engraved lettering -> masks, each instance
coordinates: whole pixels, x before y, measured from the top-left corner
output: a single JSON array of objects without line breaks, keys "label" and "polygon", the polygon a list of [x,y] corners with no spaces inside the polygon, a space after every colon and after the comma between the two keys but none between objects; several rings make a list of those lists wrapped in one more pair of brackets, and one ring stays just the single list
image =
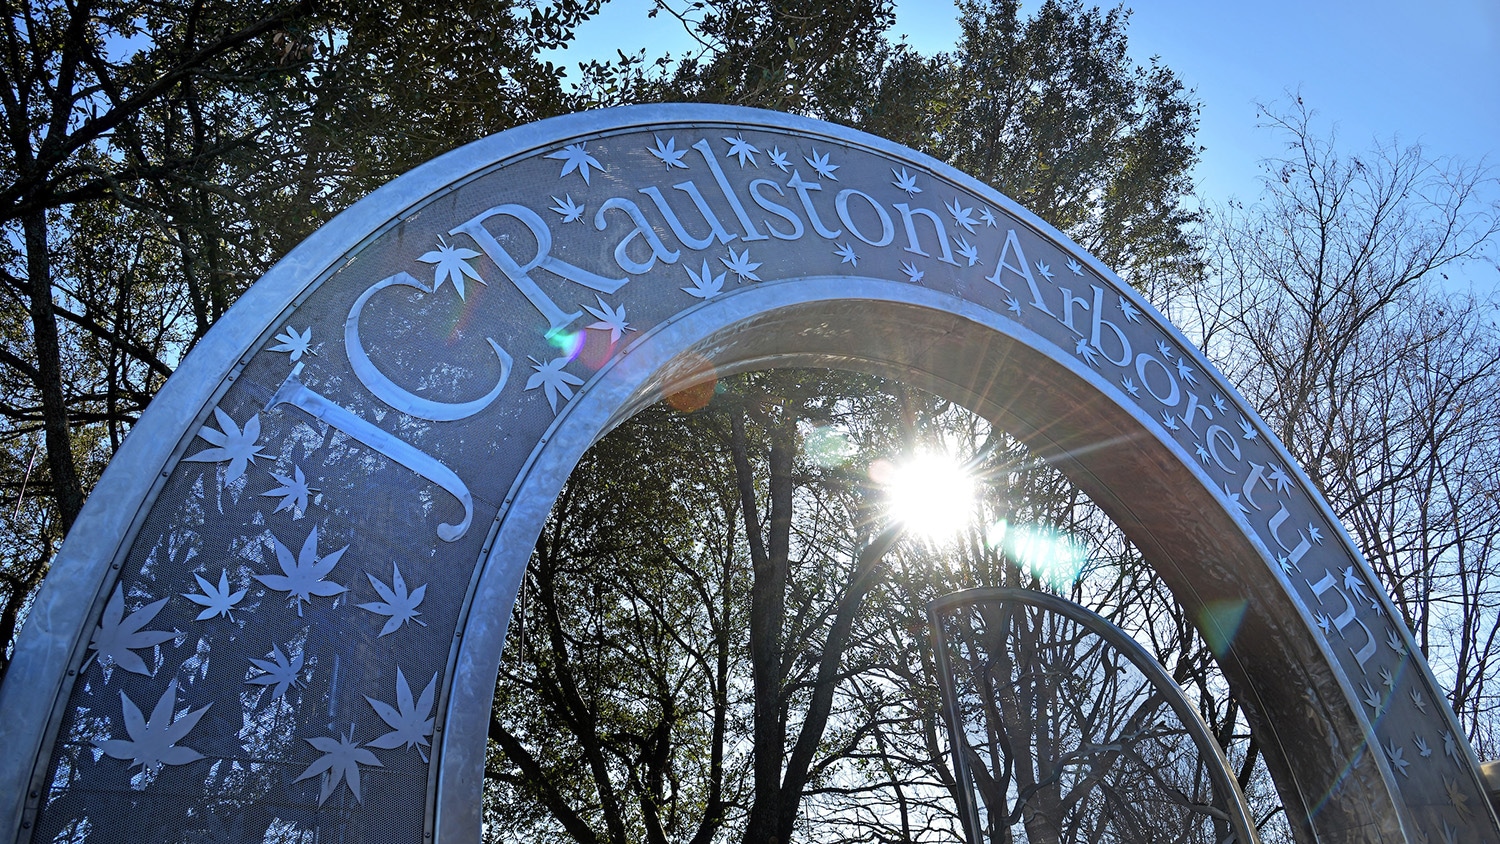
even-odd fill
[{"label": "engraved lettering", "polygon": [[826,239],[832,239],[838,237],[842,230],[830,230],[823,224],[814,207],[808,194],[809,191],[822,191],[822,186],[817,183],[807,182],[802,179],[799,171],[794,170],[792,178],[788,182],[786,186],[796,191],[801,201],[815,232],[820,236]]},{"label": "engraved lettering", "polygon": [[[837,194],[835,202],[836,211],[842,223],[858,239],[871,246],[882,247],[891,243],[894,238],[894,228],[893,223],[885,209],[871,196],[855,189],[844,189]],[[848,201],[851,196],[861,197],[876,211],[881,224],[881,237],[877,240],[872,240],[861,232],[850,217],[848,210]]]},{"label": "engraved lettering", "polygon": [[[1167,407],[1175,407],[1181,399],[1181,392],[1175,376],[1171,368],[1161,361],[1148,353],[1142,353],[1137,356],[1135,368],[1142,383],[1147,392]],[[1148,364],[1154,364],[1165,376],[1170,387],[1169,391],[1164,396],[1152,385],[1152,381],[1148,374]]]},{"label": "engraved lettering", "polygon": [[431,456],[356,415],[300,383],[300,375],[305,364],[297,363],[265,407],[268,411],[282,404],[289,404],[330,425],[437,485],[458,500],[464,511],[463,519],[456,523],[442,523],[437,526],[437,535],[446,542],[456,541],[467,532],[473,520],[473,499],[465,483],[450,469]]},{"label": "engraved lettering", "polygon": [[[574,282],[603,293],[613,293],[628,282],[627,278],[610,279],[572,265],[550,255],[552,236],[544,221],[533,211],[521,205],[505,204],[487,210],[451,230],[450,234],[467,234],[549,322],[549,335],[562,330],[581,315],[581,310],[565,314],[528,274],[533,270],[543,269]],[[496,216],[508,216],[519,221],[528,228],[537,242],[536,256],[523,265],[516,261],[483,225],[485,221]]]},{"label": "engraved lettering", "polygon": [[[638,206],[631,200],[616,197],[606,200],[595,215],[594,223],[596,230],[602,231],[606,230],[605,212],[618,208],[629,217],[635,227],[617,244],[614,253],[615,261],[627,273],[639,275],[649,271],[660,260],[671,265],[679,259],[681,251],[668,249],[645,218]],[[644,262],[634,261],[628,254],[629,246],[638,237],[644,238],[651,251],[649,259]]]},{"label": "engraved lettering", "polygon": [[345,325],[346,353],[353,371],[362,384],[379,399],[400,412],[432,421],[453,421],[474,415],[493,403],[506,385],[512,366],[511,356],[492,338],[486,338],[500,362],[501,373],[494,387],[483,397],[467,402],[456,403],[440,402],[422,398],[402,388],[383,374],[367,355],[359,335],[359,323],[363,308],[375,293],[393,286],[406,286],[430,293],[423,284],[404,271],[375,283],[356,300],[348,314]]},{"label": "engraved lettering", "polygon": [[709,166],[720,190],[745,231],[744,241],[749,242],[769,239],[755,228],[738,197],[733,191],[707,139],[701,139],[693,145],[693,149],[698,150]]},{"label": "engraved lettering", "polygon": [[1213,425],[1207,431],[1205,437],[1212,457],[1217,465],[1223,470],[1231,474],[1237,474],[1237,470],[1229,466],[1222,458],[1220,451],[1220,445],[1227,445],[1228,452],[1238,461],[1242,459],[1238,441],[1231,432],[1219,425]]},{"label": "engraved lettering", "polygon": [[[1024,279],[1033,297],[1032,305],[1048,315],[1057,318],[1055,314],[1047,307],[1040,290],[1031,271],[1014,229],[1009,229],[997,263],[996,271],[986,279],[1006,290],[1010,289],[1001,281],[1003,271],[1008,270]],[[1009,258],[1013,252],[1019,265],[1010,263]]]},{"label": "engraved lettering", "polygon": [[914,219],[917,216],[922,216],[931,222],[937,237],[942,256],[939,260],[954,266],[961,266],[953,257],[944,224],[937,214],[926,208],[912,208],[906,203],[898,203],[893,206],[901,214],[908,243],[904,251],[930,258],[928,253],[921,248]]},{"label": "engraved lettering", "polygon": [[663,215],[674,234],[683,244],[694,250],[702,250],[711,247],[716,239],[720,244],[726,244],[738,238],[726,231],[693,182],[689,181],[673,185],[674,189],[687,193],[709,226],[709,234],[701,239],[689,235],[675,212],[668,204],[659,189],[653,186],[638,191],[649,196]]},{"label": "engraved lettering", "polygon": [[768,179],[755,179],[749,186],[753,199],[759,207],[791,223],[794,229],[789,233],[785,233],[773,226],[768,218],[764,221],[773,236],[779,239],[794,241],[800,239],[806,231],[801,219],[788,209],[766,198],[761,192],[761,188],[768,186],[776,191],[781,197],[785,195],[780,185]]},{"label": "engraved lettering", "polygon": [[[1092,313],[1091,343],[1103,356],[1108,361],[1117,366],[1128,366],[1132,358],[1132,348],[1127,335],[1117,324],[1104,318],[1104,289],[1098,286],[1093,286],[1094,294]],[[1119,359],[1110,356],[1101,341],[1104,328],[1108,328],[1118,343],[1121,350]]]}]

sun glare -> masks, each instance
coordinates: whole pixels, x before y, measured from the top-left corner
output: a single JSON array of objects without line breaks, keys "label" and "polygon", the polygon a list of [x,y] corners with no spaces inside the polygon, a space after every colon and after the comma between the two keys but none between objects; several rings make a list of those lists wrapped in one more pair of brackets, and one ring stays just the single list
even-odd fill
[{"label": "sun glare", "polygon": [[891,515],[903,523],[909,531],[933,540],[943,539],[954,535],[972,520],[976,490],[975,481],[958,462],[948,455],[937,453],[923,453],[891,468],[887,485],[887,492]]}]

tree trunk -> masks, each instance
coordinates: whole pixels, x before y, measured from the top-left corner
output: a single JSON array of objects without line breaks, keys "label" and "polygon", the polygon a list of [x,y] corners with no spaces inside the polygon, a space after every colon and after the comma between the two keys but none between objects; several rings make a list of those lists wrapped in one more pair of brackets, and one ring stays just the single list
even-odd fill
[{"label": "tree trunk", "polygon": [[63,388],[62,368],[58,328],[53,308],[46,216],[44,211],[36,210],[26,214],[22,220],[27,256],[30,311],[36,355],[37,386],[41,397],[48,468],[64,534],[70,530],[83,504],[84,494],[72,451],[68,414]]}]

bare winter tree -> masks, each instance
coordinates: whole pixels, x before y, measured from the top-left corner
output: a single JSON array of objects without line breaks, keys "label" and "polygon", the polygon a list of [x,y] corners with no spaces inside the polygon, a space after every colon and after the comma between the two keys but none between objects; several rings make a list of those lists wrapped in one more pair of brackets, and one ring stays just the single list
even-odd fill
[{"label": "bare winter tree", "polygon": [[1345,156],[1313,127],[1312,114],[1300,101],[1287,113],[1268,112],[1270,125],[1286,137],[1286,156],[1267,162],[1261,203],[1250,207],[1232,202],[1209,219],[1209,276],[1193,293],[1172,305],[1178,322],[1199,333],[1199,342],[1259,411],[1334,508],[1386,586],[1482,756],[1500,753],[1493,718],[1500,691],[1489,668],[1497,658],[1495,609],[1500,592],[1493,570],[1500,561],[1500,482],[1500,340],[1495,321],[1497,302],[1450,290],[1450,270],[1493,256],[1498,206],[1484,198],[1497,184],[1480,169],[1427,158],[1419,146],[1380,145],[1364,155]]}]

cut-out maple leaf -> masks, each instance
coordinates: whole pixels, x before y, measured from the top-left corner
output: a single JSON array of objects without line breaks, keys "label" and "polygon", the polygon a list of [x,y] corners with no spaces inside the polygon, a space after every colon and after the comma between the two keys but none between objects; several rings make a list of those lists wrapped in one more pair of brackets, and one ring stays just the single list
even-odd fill
[{"label": "cut-out maple leaf", "polygon": [[130,672],[148,676],[152,673],[141,657],[134,653],[133,649],[149,648],[178,637],[179,631],[154,631],[140,629],[152,621],[169,600],[164,598],[146,605],[126,616],[123,587],[118,583],[116,589],[106,606],[99,625],[93,633],[89,647],[102,659],[107,657],[120,667]]},{"label": "cut-out maple leaf", "polygon": [[149,720],[145,719],[140,710],[123,691],[120,692],[123,719],[128,739],[111,739],[93,742],[97,748],[112,758],[131,761],[131,767],[140,766],[147,774],[153,774],[164,765],[182,765],[204,758],[202,754],[190,748],[176,746],[193,728],[211,704],[173,719],[176,703],[177,681],[173,679],[153,709]]},{"label": "cut-out maple leaf", "polygon": [[973,233],[979,221],[975,220],[972,215],[974,209],[962,206],[960,199],[956,197],[952,203],[945,203],[945,207],[958,225],[962,226],[968,233]]},{"label": "cut-out maple leaf", "polygon": [[556,414],[558,398],[571,399],[573,392],[572,388],[583,384],[582,379],[562,369],[571,359],[565,355],[554,359],[544,364],[531,357],[535,373],[528,380],[525,390],[529,391],[538,387],[542,387],[552,409]]},{"label": "cut-out maple leaf", "polygon": [[300,518],[307,509],[310,493],[316,491],[309,487],[304,474],[299,466],[294,465],[294,473],[290,476],[270,472],[271,477],[282,485],[260,495],[262,496],[282,498],[273,512],[288,510],[293,511],[294,519]]},{"label": "cut-out maple leaf", "polygon": [[326,774],[321,784],[319,802],[320,807],[337,787],[341,779],[347,784],[356,801],[362,803],[360,787],[359,768],[361,764],[383,767],[374,754],[352,741],[352,725],[350,733],[341,735],[337,739],[330,737],[311,738],[305,740],[324,755],[307,768],[294,782],[322,774]]},{"label": "cut-out maple leaf", "polygon": [[612,309],[602,298],[595,296],[600,306],[599,310],[585,304],[584,309],[598,320],[586,327],[590,329],[599,329],[609,331],[612,343],[617,343],[624,332],[633,330],[626,321],[625,308],[623,304],[616,309]]},{"label": "cut-out maple leaf", "polygon": [[702,273],[697,273],[690,267],[683,267],[693,282],[693,286],[680,289],[697,298],[706,300],[721,293],[725,279],[726,273],[721,273],[716,276],[712,273],[709,263],[706,259],[702,262]]},{"label": "cut-out maple leaf", "polygon": [[908,173],[904,166],[899,172],[892,167],[892,172],[896,177],[896,181],[892,182],[894,186],[903,191],[910,197],[922,192],[922,189],[916,185],[915,176]]},{"label": "cut-out maple leaf", "polygon": [[739,253],[731,247],[729,250],[730,258],[720,258],[722,263],[741,280],[760,281],[760,277],[754,271],[761,266],[761,262],[751,262],[748,247],[743,253]]},{"label": "cut-out maple leaf", "polygon": [[277,645],[273,645],[273,652],[269,655],[270,659],[249,658],[252,665],[263,673],[247,679],[247,683],[265,686],[274,686],[272,700],[279,698],[290,688],[302,686],[299,676],[304,664],[303,654],[299,651],[290,661]]},{"label": "cut-out maple leaf", "polygon": [[648,151],[666,166],[669,170],[673,168],[686,169],[688,165],[681,161],[687,150],[678,150],[675,146],[675,138],[670,136],[664,145],[659,135],[654,135],[655,147],[648,147]]},{"label": "cut-out maple leaf", "polygon": [[1184,358],[1179,357],[1176,363],[1176,369],[1180,378],[1190,385],[1196,384],[1197,378],[1193,373],[1192,367],[1188,366]]},{"label": "cut-out maple leaf", "polygon": [[251,417],[242,431],[225,411],[216,406],[214,413],[221,430],[215,430],[206,425],[202,426],[197,435],[214,446],[182,459],[186,461],[218,463],[227,460],[231,463],[226,471],[225,483],[232,483],[243,476],[247,462],[253,463],[257,457],[262,457],[257,441],[261,431],[258,414]]},{"label": "cut-out maple leaf", "polygon": [[958,255],[967,260],[967,266],[971,267],[980,262],[978,256],[978,249],[976,245],[970,243],[963,236],[959,236],[954,239]]},{"label": "cut-out maple leaf", "polygon": [[603,171],[603,166],[591,155],[586,151],[586,141],[568,145],[562,150],[547,154],[545,158],[564,161],[564,166],[558,178],[562,178],[572,172],[578,171],[587,185],[590,178],[590,167]]},{"label": "cut-out maple leaf", "polygon": [[246,588],[231,593],[226,570],[221,569],[221,577],[217,588],[195,572],[194,576],[202,590],[202,594],[183,593],[183,597],[205,608],[199,614],[195,620],[202,621],[217,616],[226,617],[233,621],[232,610],[246,594]]},{"label": "cut-out maple leaf", "polygon": [[752,166],[758,167],[755,156],[760,150],[745,140],[739,134],[732,138],[726,136],[722,139],[730,145],[727,155],[737,159],[740,167],[744,167],[747,159]]},{"label": "cut-out maple leaf", "polygon": [[411,691],[402,671],[398,666],[396,686],[396,708],[366,695],[366,700],[391,729],[388,733],[369,742],[365,746],[383,749],[394,749],[398,747],[416,748],[424,763],[429,760],[425,750],[429,745],[428,737],[433,733],[434,720],[430,713],[433,707],[437,676],[437,672],[414,704]]},{"label": "cut-out maple leaf", "polygon": [[360,608],[389,617],[377,638],[396,631],[409,620],[425,627],[426,623],[415,617],[421,614],[416,609],[425,596],[426,583],[409,592],[397,565],[393,564],[393,580],[389,587],[372,574],[366,572],[368,580],[384,601],[359,604]]},{"label": "cut-out maple leaf", "polygon": [[311,342],[311,327],[300,333],[295,329],[288,325],[283,333],[276,335],[274,339],[279,341],[279,345],[271,347],[271,351],[290,353],[290,361],[297,362],[303,354],[313,355],[309,347]]},{"label": "cut-out maple leaf", "polygon": [[805,156],[804,160],[815,170],[820,178],[826,178],[833,181],[839,181],[832,171],[839,169],[840,165],[830,164],[830,153],[819,154],[813,146],[811,156]]},{"label": "cut-out maple leaf", "polygon": [[451,282],[461,300],[465,298],[465,277],[469,278],[482,284],[487,284],[467,261],[473,258],[478,257],[479,253],[471,249],[451,246],[440,236],[440,244],[438,249],[426,252],[416,260],[436,265],[432,291],[436,292],[445,282]]},{"label": "cut-out maple leaf", "polygon": [[294,560],[290,549],[272,535],[274,550],[283,574],[253,575],[271,590],[286,592],[295,599],[298,617],[302,617],[302,602],[311,602],[311,596],[329,597],[345,592],[347,588],[323,580],[331,571],[348,547],[347,545],[321,558],[317,557],[316,550],[318,532],[315,525]]},{"label": "cut-out maple leaf", "polygon": [[1389,761],[1404,777],[1410,777],[1406,769],[1411,765],[1409,760],[1404,759],[1404,748],[1393,741],[1383,746]]},{"label": "cut-out maple leaf", "polygon": [[575,203],[569,194],[562,200],[558,200],[556,196],[551,197],[556,204],[549,209],[562,216],[562,223],[581,222],[585,209],[583,205]]}]

